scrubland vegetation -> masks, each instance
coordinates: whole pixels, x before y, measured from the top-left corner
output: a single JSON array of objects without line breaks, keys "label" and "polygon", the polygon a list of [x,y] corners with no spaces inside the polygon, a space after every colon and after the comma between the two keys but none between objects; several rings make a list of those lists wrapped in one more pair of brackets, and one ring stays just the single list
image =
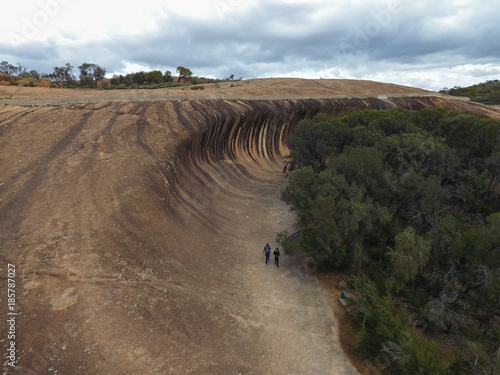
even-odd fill
[{"label": "scrubland vegetation", "polygon": [[301,121],[287,141],[291,150],[289,182],[281,196],[297,213],[301,230],[299,240],[292,240],[285,231],[277,236],[287,253],[299,249],[311,255],[324,272],[339,270],[352,274],[346,281],[353,296],[349,308],[352,328],[356,333],[355,347],[365,355],[393,374],[492,374],[500,372],[500,199],[500,122],[474,114],[442,109],[424,110],[417,112],[396,109],[387,111],[365,110],[338,117],[320,114],[312,119]]},{"label": "scrubland vegetation", "polygon": [[[176,70],[178,74],[176,81],[169,70],[164,72],[157,70],[147,72],[143,71],[131,73],[124,75],[114,75],[109,82],[105,81],[106,69],[94,63],[84,63],[78,67],[79,73],[79,81],[73,72],[74,66],[68,63],[60,67],[54,67],[52,73],[43,73],[36,70],[30,70],[22,64],[15,66],[6,61],[0,62],[0,73],[12,75],[17,75],[27,79],[49,78],[55,83],[60,84],[66,88],[97,88],[100,81],[103,89],[152,89],[221,82],[228,81],[237,81],[243,78],[234,79],[234,73],[227,77],[220,79],[194,76],[191,70],[183,66],[178,66]],[[204,89],[199,86],[195,90]]]},{"label": "scrubland vegetation", "polygon": [[469,97],[473,101],[485,104],[493,104],[495,105],[500,104],[500,80],[492,80],[466,87],[456,86],[450,89],[448,88],[443,88],[440,92],[455,96],[460,96]]}]

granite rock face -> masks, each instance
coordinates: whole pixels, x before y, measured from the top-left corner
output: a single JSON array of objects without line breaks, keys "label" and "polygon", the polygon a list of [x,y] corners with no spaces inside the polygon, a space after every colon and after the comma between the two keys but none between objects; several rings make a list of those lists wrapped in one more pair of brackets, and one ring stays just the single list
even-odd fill
[{"label": "granite rock face", "polygon": [[41,78],[37,80],[33,78],[27,78],[0,73],[0,85],[7,86],[12,84],[17,86],[26,87],[30,87],[30,82],[33,82],[32,87],[42,87],[51,88],[51,80],[47,78]]},{"label": "granite rock face", "polygon": [[[249,269],[261,252],[262,232],[269,238],[284,225],[279,221],[289,211],[274,203],[285,180],[281,173],[282,158],[287,155],[286,139],[300,120],[320,113],[339,114],[364,108],[383,109],[399,106],[413,110],[445,106],[498,116],[497,112],[473,103],[434,97],[397,97],[389,98],[298,100],[222,100],[126,101],[38,106],[0,106],[0,247],[2,260],[17,267],[17,308],[22,312],[16,344],[19,351],[21,374],[39,374],[58,369],[58,373],[159,374],[308,373],[305,368],[342,351],[331,342],[333,321],[314,281],[290,269],[269,280],[275,284],[285,276],[297,287],[294,295],[286,282],[269,301],[254,298],[262,293],[260,282]],[[270,344],[281,344],[281,354],[290,360],[276,368],[261,349]],[[276,310],[281,314],[280,332],[273,330],[276,324],[264,320]],[[314,373],[341,373],[327,364]],[[315,342],[325,343],[318,351],[301,348]],[[288,331],[292,333],[284,342],[277,341]],[[306,325],[316,321],[321,322],[320,328]],[[325,351],[326,355],[300,358]],[[313,301],[302,299],[308,294],[315,296]],[[281,300],[281,310],[272,302]]]},{"label": "granite rock face", "polygon": [[42,87],[47,87],[47,88],[51,87],[51,80],[47,78],[40,78],[38,81],[39,85]]}]

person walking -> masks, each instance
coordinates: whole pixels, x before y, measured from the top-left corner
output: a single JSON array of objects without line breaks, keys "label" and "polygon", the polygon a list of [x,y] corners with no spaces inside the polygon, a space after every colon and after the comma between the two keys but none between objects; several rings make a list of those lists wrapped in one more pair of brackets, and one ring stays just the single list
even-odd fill
[{"label": "person walking", "polygon": [[266,265],[267,265],[270,259],[270,252],[271,248],[269,244],[267,243],[265,247],[264,248],[263,252],[265,255],[265,259]]},{"label": "person walking", "polygon": [[283,167],[283,169],[282,173],[286,173],[287,171],[287,167],[286,162]]},{"label": "person walking", "polygon": [[279,268],[279,261],[280,253],[278,248],[276,248],[273,253],[276,266]]}]

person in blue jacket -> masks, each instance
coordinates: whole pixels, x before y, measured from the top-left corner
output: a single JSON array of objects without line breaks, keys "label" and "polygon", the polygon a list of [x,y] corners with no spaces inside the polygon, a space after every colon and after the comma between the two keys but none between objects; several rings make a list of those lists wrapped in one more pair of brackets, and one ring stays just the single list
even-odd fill
[{"label": "person in blue jacket", "polygon": [[265,259],[266,265],[268,264],[270,257],[270,252],[271,248],[269,244],[267,243],[265,247],[264,248],[263,252],[265,255]]}]

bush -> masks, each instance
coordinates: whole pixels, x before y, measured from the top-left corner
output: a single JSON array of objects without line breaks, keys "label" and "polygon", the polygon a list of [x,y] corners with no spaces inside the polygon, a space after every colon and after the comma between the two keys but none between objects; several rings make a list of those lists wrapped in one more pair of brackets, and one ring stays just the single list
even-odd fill
[{"label": "bush", "polygon": [[146,74],[146,80],[151,83],[161,83],[163,80],[163,74],[161,71],[155,70],[157,71],[151,71],[147,73]]},{"label": "bush", "polygon": [[166,82],[173,82],[173,78],[170,71],[167,70],[164,74],[163,77],[163,81]]},{"label": "bush", "polygon": [[285,230],[276,234],[276,241],[279,245],[280,244],[286,255],[293,255],[297,250],[301,250],[300,249],[296,240],[295,242],[289,235],[288,231]]},{"label": "bush", "polygon": [[204,90],[205,87],[203,86],[194,86],[190,88],[192,89],[190,90]]},{"label": "bush", "polygon": [[449,365],[440,358],[438,346],[434,340],[425,338],[413,327],[409,327],[397,342],[387,342],[383,344],[382,353],[388,355],[395,367],[404,374],[435,375],[444,374]]},{"label": "bush", "polygon": [[29,81],[29,86],[31,87],[35,87],[35,85],[34,81]]}]

